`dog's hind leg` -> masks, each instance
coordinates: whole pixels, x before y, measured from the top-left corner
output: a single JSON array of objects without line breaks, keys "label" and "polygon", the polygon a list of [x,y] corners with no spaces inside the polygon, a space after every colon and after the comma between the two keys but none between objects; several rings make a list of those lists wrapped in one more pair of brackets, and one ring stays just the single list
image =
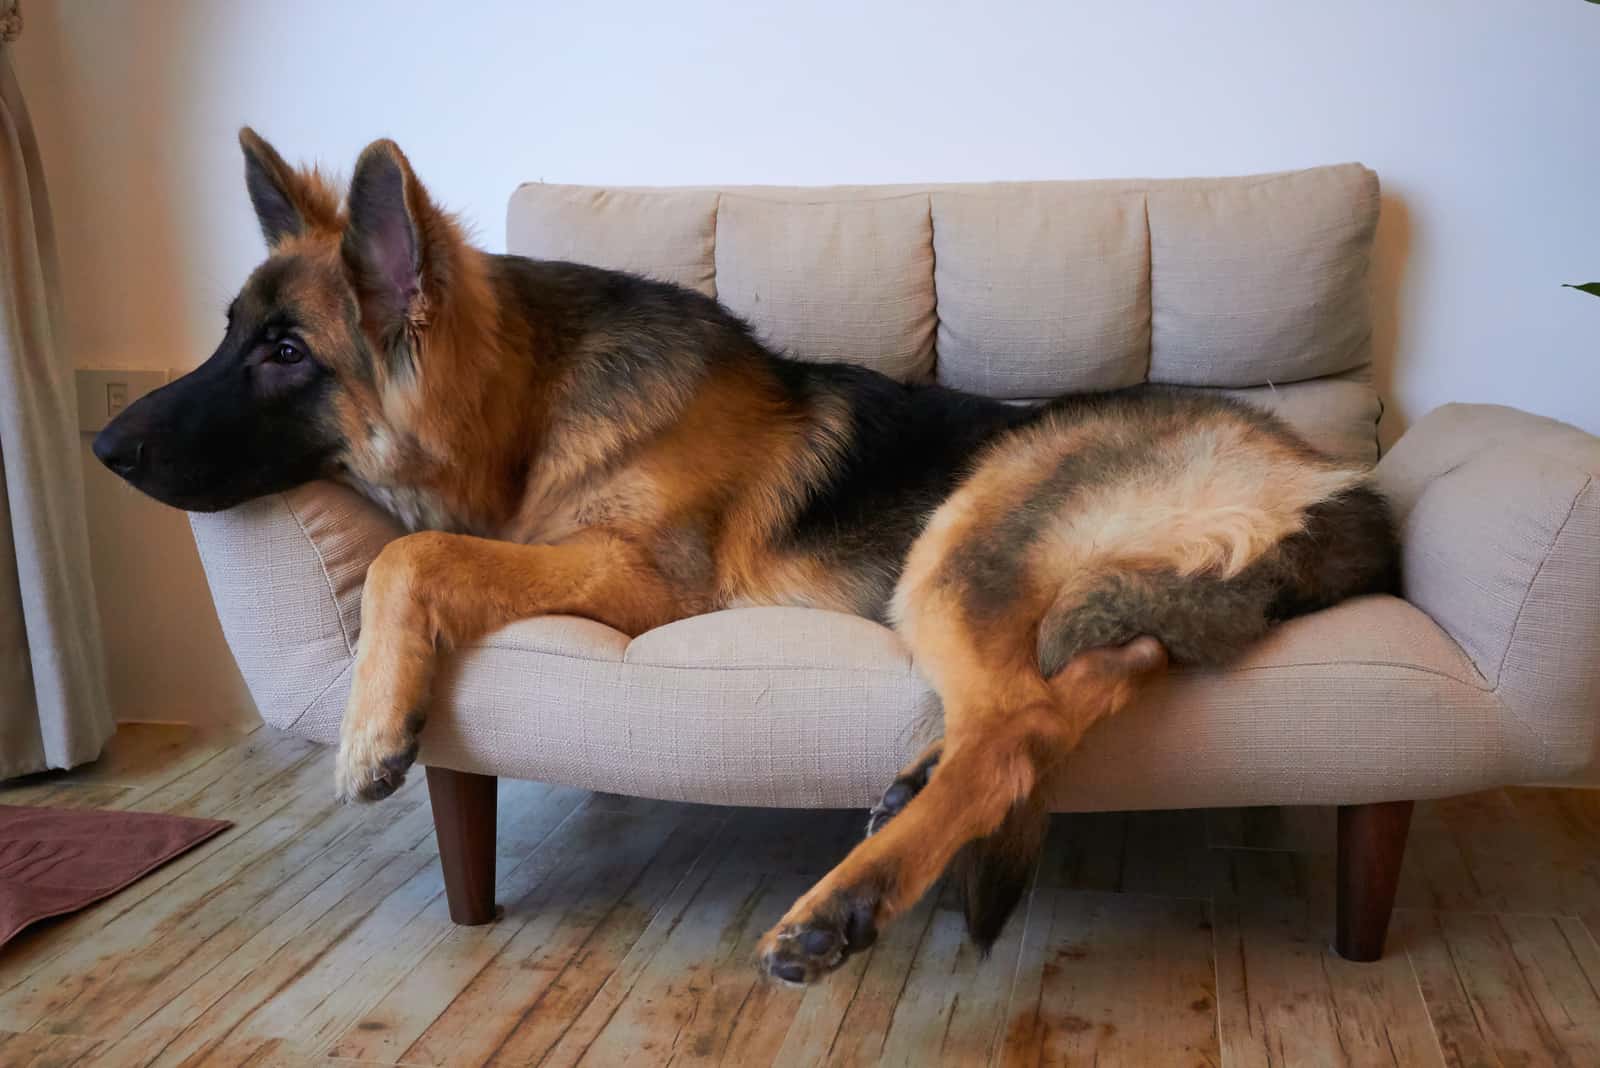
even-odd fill
[{"label": "dog's hind leg", "polygon": [[515,620],[546,614],[580,614],[634,635],[680,615],[671,588],[627,540],[604,533],[589,533],[556,545],[525,545],[426,531],[401,538],[386,546],[369,568],[362,598],[362,626],[336,766],[336,790],[343,800],[378,800],[397,790],[416,755],[439,650],[466,643]]},{"label": "dog's hind leg", "polygon": [[[923,790],[796,904],[762,942],[764,966],[778,979],[809,981],[874,939],[880,926],[912,904],[965,849],[962,875],[969,928],[980,944],[993,939],[1018,896],[1042,837],[1045,814],[1038,786],[1092,724],[1128,705],[1168,661],[1222,662],[1263,633],[1278,613],[1360,588],[1361,575],[1329,583],[1326,545],[1308,518],[1319,508],[1336,519],[1359,494],[1362,472],[1319,457],[1259,413],[1160,394],[1142,394],[1097,407],[1057,410],[990,450],[967,479],[935,512],[908,554],[892,607],[898,630],[944,705],[946,730],[943,754]],[[1376,516],[1372,522],[1327,526],[1345,551],[1383,531],[1381,508],[1358,503],[1352,514]]]},{"label": "dog's hind leg", "polygon": [[759,953],[767,973],[788,982],[807,982],[837,967],[847,956],[873,944],[881,927],[914,904],[967,846],[1001,831],[1019,808],[1033,805],[1036,786],[1059,757],[1072,748],[1090,724],[1130,703],[1144,679],[1160,671],[1167,659],[1154,639],[1141,638],[1120,647],[1090,650],[1075,657],[1057,679],[1047,683],[1035,671],[1022,672],[1007,685],[995,686],[977,703],[974,694],[946,700],[946,735],[937,768],[917,795],[795,904],[763,939]]}]

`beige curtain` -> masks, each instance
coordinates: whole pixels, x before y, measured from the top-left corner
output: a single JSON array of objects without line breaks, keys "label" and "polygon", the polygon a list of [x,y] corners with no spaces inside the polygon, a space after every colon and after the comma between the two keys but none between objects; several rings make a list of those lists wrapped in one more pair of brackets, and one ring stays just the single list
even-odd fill
[{"label": "beige curtain", "polygon": [[8,52],[21,24],[12,0],[0,0],[0,779],[51,768],[63,768],[94,759],[115,728],[106,691],[103,655],[91,580],[71,369],[64,362],[54,237],[37,148]]}]

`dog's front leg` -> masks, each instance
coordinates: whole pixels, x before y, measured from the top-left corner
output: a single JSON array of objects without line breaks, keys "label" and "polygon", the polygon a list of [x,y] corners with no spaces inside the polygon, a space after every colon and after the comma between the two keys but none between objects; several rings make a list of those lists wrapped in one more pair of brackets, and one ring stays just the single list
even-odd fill
[{"label": "dog's front leg", "polygon": [[387,545],[369,568],[362,598],[362,625],[350,694],[342,724],[336,775],[337,796],[345,800],[379,800],[397,790],[416,755],[439,650],[467,643],[513,620],[548,614],[570,614],[593,618],[633,635],[677,617],[674,593],[627,539],[608,533],[587,533],[562,544],[530,546],[434,531],[406,536]]}]

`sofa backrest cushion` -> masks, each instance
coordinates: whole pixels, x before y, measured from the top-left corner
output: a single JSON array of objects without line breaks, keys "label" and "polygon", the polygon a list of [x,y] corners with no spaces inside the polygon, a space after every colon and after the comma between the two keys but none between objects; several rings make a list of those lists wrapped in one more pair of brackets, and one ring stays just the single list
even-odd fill
[{"label": "sofa backrest cushion", "polygon": [[1320,447],[1367,462],[1375,460],[1378,405],[1369,370],[1371,323],[1367,279],[1379,202],[1376,174],[1357,163],[1238,178],[882,186],[671,188],[523,184],[509,202],[507,247],[512,253],[630,270],[697,288],[746,318],[772,347],[802,359],[855,361],[905,381],[933,380],[997,398],[1024,400],[1150,381],[1226,389],[1276,408]]}]

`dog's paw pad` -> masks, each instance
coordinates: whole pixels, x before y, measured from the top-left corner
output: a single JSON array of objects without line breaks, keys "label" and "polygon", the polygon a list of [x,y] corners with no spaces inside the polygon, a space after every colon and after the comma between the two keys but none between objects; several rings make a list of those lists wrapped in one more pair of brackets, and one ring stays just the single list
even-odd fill
[{"label": "dog's paw pad", "polygon": [[339,799],[346,802],[377,802],[395,793],[404,784],[407,770],[414,764],[420,745],[415,734],[408,731],[406,741],[379,755],[356,759],[352,758],[347,748],[341,748],[336,775],[336,792]]},{"label": "dog's paw pad", "polygon": [[926,785],[940,757],[937,753],[896,778],[884,793],[877,804],[870,809],[866,829],[866,836],[871,837],[906,807]]},{"label": "dog's paw pad", "polygon": [[772,978],[791,984],[809,983],[836,969],[851,955],[869,948],[877,939],[872,906],[863,901],[850,906],[840,897],[831,906],[809,920],[783,925],[767,935],[761,955],[762,969]]},{"label": "dog's paw pad", "polygon": [[909,788],[897,783],[888,789],[879,802],[870,809],[865,832],[867,837],[871,837],[899,813],[916,793]]},{"label": "dog's paw pad", "polygon": [[843,963],[851,947],[846,944],[842,929],[811,926],[798,926],[780,931],[762,958],[764,970],[773,978],[792,984],[805,984],[820,978]]}]

